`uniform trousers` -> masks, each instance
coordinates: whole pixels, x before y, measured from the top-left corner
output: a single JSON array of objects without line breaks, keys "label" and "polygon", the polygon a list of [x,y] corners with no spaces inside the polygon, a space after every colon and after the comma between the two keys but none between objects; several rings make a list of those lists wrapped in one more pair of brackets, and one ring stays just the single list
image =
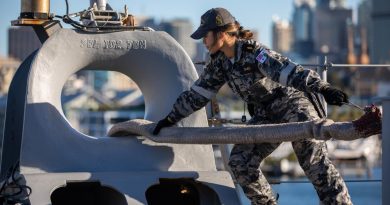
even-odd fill
[{"label": "uniform trousers", "polygon": [[[310,139],[304,139],[291,142],[299,163],[306,175],[313,185],[322,204],[352,205],[351,199],[344,181],[328,157],[325,141]],[[235,144],[230,155],[229,164],[230,168],[237,182],[242,187],[244,192],[253,205],[272,205],[277,203],[270,185],[260,169],[260,163],[280,145],[280,143],[261,143],[257,144]],[[292,122],[298,122],[318,119],[319,117],[315,109],[308,99],[301,94],[298,95],[281,97],[274,100],[270,103],[255,107],[255,114],[249,122],[249,124],[270,124]]]}]

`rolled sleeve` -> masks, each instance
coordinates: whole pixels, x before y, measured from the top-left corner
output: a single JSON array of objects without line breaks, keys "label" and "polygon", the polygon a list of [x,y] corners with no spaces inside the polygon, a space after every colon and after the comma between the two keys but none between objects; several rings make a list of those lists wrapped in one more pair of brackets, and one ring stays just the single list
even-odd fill
[{"label": "rolled sleeve", "polygon": [[202,87],[195,85],[194,85],[190,88],[194,91],[198,93],[204,97],[210,100],[212,98],[216,95],[216,93],[208,90]]},{"label": "rolled sleeve", "polygon": [[216,62],[211,61],[206,67],[198,80],[194,83],[189,91],[186,91],[181,94],[176,101],[171,112],[167,115],[172,122],[177,122],[186,117],[205,106],[209,102],[211,98],[215,96],[218,91],[223,85],[225,81],[223,72],[221,72],[220,67]]}]

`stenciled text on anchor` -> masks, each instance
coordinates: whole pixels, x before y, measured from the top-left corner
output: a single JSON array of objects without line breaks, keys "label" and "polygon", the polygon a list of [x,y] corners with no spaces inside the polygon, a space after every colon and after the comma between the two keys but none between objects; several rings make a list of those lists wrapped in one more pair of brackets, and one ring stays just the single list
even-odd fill
[{"label": "stenciled text on anchor", "polygon": [[80,46],[81,48],[98,49],[102,48],[103,49],[124,49],[128,50],[135,49],[146,49],[146,40],[103,40],[103,41],[95,39],[82,39],[80,42]]}]

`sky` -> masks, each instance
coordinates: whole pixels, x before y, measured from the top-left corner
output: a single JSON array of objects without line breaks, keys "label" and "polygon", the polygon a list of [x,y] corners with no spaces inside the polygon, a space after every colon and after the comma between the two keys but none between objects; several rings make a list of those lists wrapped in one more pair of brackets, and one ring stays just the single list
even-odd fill
[{"label": "sky", "polygon": [[[107,0],[113,9],[120,12],[124,12],[124,5],[128,6],[129,13],[135,16],[147,16],[154,17],[158,22],[162,20],[169,20],[177,18],[186,18],[190,19],[194,26],[194,31],[200,22],[200,16],[206,11],[211,8],[218,7],[224,7],[232,13],[244,28],[256,30],[259,32],[259,40],[266,45],[271,46],[271,30],[272,20],[274,16],[278,16],[281,20],[290,20],[293,12],[293,0],[249,0],[245,1],[229,0],[167,0],[163,1],[159,0]],[[8,35],[7,31],[10,26],[10,22],[18,18],[20,11],[20,0],[3,0],[8,2],[0,7],[0,56],[7,56],[7,43]],[[89,7],[89,0],[68,0],[70,13],[81,11]],[[65,0],[51,0],[50,12],[59,15],[64,15],[66,11],[66,7]],[[360,0],[347,0],[347,7],[354,9]],[[61,24],[66,28],[69,28],[63,23]]]}]

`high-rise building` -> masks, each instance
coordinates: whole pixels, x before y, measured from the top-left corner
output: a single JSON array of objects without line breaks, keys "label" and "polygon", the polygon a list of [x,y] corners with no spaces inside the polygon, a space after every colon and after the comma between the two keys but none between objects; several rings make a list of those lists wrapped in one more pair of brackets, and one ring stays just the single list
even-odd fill
[{"label": "high-rise building", "polygon": [[20,61],[16,59],[3,57],[0,56],[0,95],[4,95],[4,94],[8,93],[9,86],[16,71],[20,64]]},{"label": "high-rise building", "polygon": [[348,46],[347,60],[346,60],[348,64],[355,64],[357,63],[357,59],[355,49],[355,27],[352,22],[353,21],[348,21],[347,24],[347,48]]},{"label": "high-rise building", "polygon": [[368,28],[372,21],[371,19],[372,5],[372,0],[362,0],[359,4],[358,6],[357,23],[359,26],[363,26]]},{"label": "high-rise building", "polygon": [[291,24],[287,21],[278,19],[279,18],[274,18],[274,20],[272,26],[272,48],[276,51],[282,53],[286,53],[290,51],[291,50],[292,40],[292,28]]},{"label": "high-rise building", "polygon": [[316,0],[316,7],[319,8],[329,8],[330,6],[330,4],[331,0]]},{"label": "high-rise building", "polygon": [[9,28],[8,33],[8,56],[22,61],[29,56],[32,52],[41,47],[41,43],[39,40],[32,27],[24,26],[22,27],[13,27]]},{"label": "high-rise building", "polygon": [[346,8],[346,0],[331,0],[330,3],[329,7],[333,9],[342,8]]},{"label": "high-rise building", "polygon": [[196,44],[195,40],[190,37],[193,31],[193,26],[190,20],[186,19],[174,19],[174,20],[163,22],[161,23],[160,28],[170,34],[184,49],[190,57],[192,59],[195,57],[196,53]]},{"label": "high-rise building", "polygon": [[342,8],[346,8],[346,0],[316,0],[317,8],[326,8],[331,9]]},{"label": "high-rise building", "polygon": [[388,43],[390,34],[390,28],[389,30],[390,20],[390,5],[388,0],[373,0],[372,3],[373,9],[371,15],[372,19],[372,23],[371,44],[370,49],[371,63],[390,63],[390,43]]},{"label": "high-rise building", "polygon": [[358,39],[359,53],[359,57],[360,63],[365,64],[366,64],[370,63],[369,50],[369,46],[372,45],[372,25],[371,15],[372,11],[372,1],[370,0],[365,0],[361,1],[358,7],[357,24],[357,29],[356,33],[359,35],[356,35],[360,37]]},{"label": "high-rise building", "polygon": [[295,0],[294,3],[293,21],[294,51],[303,56],[304,57],[309,57],[313,52],[313,19],[315,4],[315,0]]},{"label": "high-rise building", "polygon": [[352,18],[352,9],[339,8],[335,9],[318,7],[314,13],[313,24],[313,31],[314,51],[316,54],[327,55],[331,62],[344,63],[346,62],[348,51],[348,23]]},{"label": "high-rise building", "polygon": [[137,16],[135,19],[135,24],[136,26],[140,26],[149,27],[155,30],[160,30],[159,25],[158,25],[153,17],[143,16]]},{"label": "high-rise building", "polygon": [[196,54],[193,60],[195,64],[195,69],[196,67],[197,72],[199,75],[203,72],[205,64],[208,59],[208,55],[209,55],[208,51],[204,45],[203,42],[198,41],[197,43],[196,41]]}]

